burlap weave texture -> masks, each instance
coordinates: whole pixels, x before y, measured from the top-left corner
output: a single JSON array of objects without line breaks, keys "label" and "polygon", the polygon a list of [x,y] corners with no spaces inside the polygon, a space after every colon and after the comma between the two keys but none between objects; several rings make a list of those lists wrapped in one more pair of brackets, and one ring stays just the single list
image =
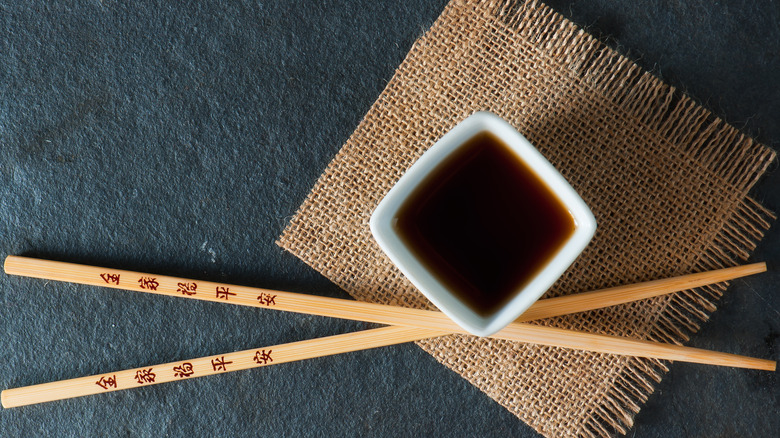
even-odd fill
[{"label": "burlap weave texture", "polygon": [[[420,155],[453,126],[479,109],[494,112],[514,125],[553,163],[592,209],[599,227],[591,245],[546,295],[555,296],[732,265],[747,257],[774,217],[746,194],[774,158],[774,152],[746,137],[540,3],[454,0],[412,49],[374,105],[323,174],[279,240],[280,244],[360,300],[423,308],[432,306],[395,268],[372,239],[367,221],[379,201]],[[417,343],[424,349],[545,436],[601,436],[625,433],[665,368],[664,362],[454,335]],[[682,343],[712,311],[725,285],[718,285],[613,308],[539,322],[572,329],[670,342]]]}]

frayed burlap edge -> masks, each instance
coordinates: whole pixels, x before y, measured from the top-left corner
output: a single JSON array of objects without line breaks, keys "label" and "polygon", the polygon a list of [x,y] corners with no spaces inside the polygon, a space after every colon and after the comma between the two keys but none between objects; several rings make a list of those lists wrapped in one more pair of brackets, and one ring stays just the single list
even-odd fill
[{"label": "frayed burlap edge", "polygon": [[[510,32],[545,52],[538,59],[556,59],[551,68],[565,67],[571,82],[600,93],[621,109],[627,123],[643,124],[692,159],[703,169],[732,187],[723,216],[727,218],[713,234],[711,244],[688,264],[696,271],[732,265],[747,258],[775,217],[746,194],[774,158],[774,152],[746,137],[673,88],[668,86],[543,5],[538,3],[502,2],[484,2],[473,4],[456,1],[448,6],[429,32],[416,43],[392,80],[333,163],[351,159],[347,145],[352,145],[372,128],[370,115],[385,110],[385,95],[403,85],[397,83],[416,58],[412,56],[428,49],[426,45],[435,40],[442,23],[469,25],[469,15],[480,16],[505,32]],[[605,393],[593,395],[595,402],[577,419],[567,419],[564,424],[543,415],[521,412],[511,396],[492,393],[490,386],[456,365],[449,365],[541,433],[551,436],[569,435],[604,436],[626,432],[633,425],[633,418],[667,368],[664,362],[635,358],[625,358],[624,372],[612,381]],[[657,310],[645,338],[678,343],[685,341],[712,312],[726,285],[720,284],[677,294],[654,305]],[[300,239],[319,193],[335,182],[332,163],[320,178],[311,194],[277,242],[354,295],[361,286],[339,276],[330,265],[321,263],[318,258],[328,247],[314,247],[312,238]],[[418,344],[445,364],[447,358],[436,355],[440,341],[425,341]],[[666,273],[649,272],[635,281],[657,277]],[[360,260],[356,260],[352,269],[361,269]],[[418,301],[399,303],[420,306]],[[375,203],[378,199],[369,199],[362,202]]]},{"label": "frayed burlap edge", "polygon": [[[508,1],[494,4],[493,11],[502,22],[553,55],[563,59],[573,77],[578,76],[606,96],[624,111],[626,116],[653,129],[670,143],[683,148],[703,167],[735,187],[737,191],[729,220],[713,238],[713,243],[695,262],[695,272],[731,266],[747,259],[776,216],[746,194],[776,158],[775,152],[750,138],[697,104],[689,97],[658,79],[541,3]],[[609,436],[615,433],[626,434],[633,425],[633,418],[668,368],[666,362],[632,357],[633,363],[619,379],[614,381],[601,406],[597,406],[575,434],[583,436]],[[686,341],[713,312],[728,283],[722,283],[681,292],[671,296],[648,335],[648,339],[679,344]],[[544,428],[536,427],[537,431],[544,432]]]}]

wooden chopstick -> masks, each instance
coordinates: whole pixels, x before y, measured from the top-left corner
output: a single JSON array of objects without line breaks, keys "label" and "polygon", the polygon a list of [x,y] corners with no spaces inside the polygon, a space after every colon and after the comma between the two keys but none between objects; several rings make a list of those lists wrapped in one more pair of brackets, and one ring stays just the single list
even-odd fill
[{"label": "wooden chopstick", "polygon": [[391,326],[248,350],[131,369],[5,390],[0,393],[3,408],[10,408],[64,399],[147,386],[163,383],[236,371],[361,350],[414,341],[438,335],[434,332],[410,327]]},{"label": "wooden chopstick", "polygon": [[[389,326],[380,328],[248,350],[137,368],[5,390],[0,393],[0,400],[4,409],[113,391],[129,389],[259,367],[410,342],[450,334],[445,332],[402,326]],[[608,353],[710,364],[768,370],[775,371],[775,362],[680,346],[655,343],[547,327],[527,325],[529,342]]]},{"label": "wooden chopstick", "polygon": [[[441,312],[407,308],[296,293],[218,283],[168,276],[17,256],[7,256],[4,266],[6,274],[31,277],[185,298],[271,309],[391,325],[408,326],[450,332],[469,334]],[[491,337],[508,340],[523,341],[513,337],[513,327],[521,328],[520,322],[529,321],[602,308],[653,297],[755,274],[767,271],[765,262],[692,274],[537,301],[517,321]]]},{"label": "wooden chopstick", "polygon": [[[101,375],[6,390],[2,392],[2,403],[5,408],[141,386],[186,378],[198,377],[270,364],[269,360],[278,363],[389,345],[449,334],[450,330],[438,330],[425,327],[402,327],[396,326],[322,338],[222,355],[206,357],[187,361],[128,370]],[[767,370],[774,370],[777,364],[772,361],[687,347],[594,334],[542,326],[514,323],[497,334],[498,338],[531,343],[606,353]],[[766,268],[763,263],[742,267],[697,274],[635,285],[641,296],[658,296],[666,286],[679,287],[683,290],[709,283],[723,281],[752,273],[763,272]],[[535,315],[553,316],[600,307],[599,292],[610,305],[629,301],[625,287],[581,294],[579,301],[569,301],[558,298],[548,300],[558,305],[544,304],[538,307]],[[71,267],[82,273],[84,268],[103,269],[80,265],[11,256],[6,260],[6,272],[42,278],[59,279],[74,277]],[[157,282],[156,290],[143,289],[160,294],[162,282],[157,280],[174,278],[124,271],[108,273],[118,275],[115,286],[119,287],[123,273],[138,274],[150,281]],[[268,349],[268,356],[263,363],[255,358],[252,364],[245,356],[251,352],[256,356]],[[281,350],[283,360],[277,360],[271,352]],[[189,364],[190,375],[183,376],[183,364]],[[262,289],[246,288],[262,293],[275,292]],[[325,298],[325,300],[352,303],[356,302]],[[49,276],[43,266],[57,274]],[[163,370],[159,377],[153,371],[157,369]],[[230,286],[221,285],[231,294]],[[95,284],[90,280],[76,282]],[[705,278],[715,279],[704,284]],[[228,300],[239,295],[227,295]],[[212,372],[207,369],[208,362],[212,367]],[[300,294],[278,292],[295,296]],[[435,314],[439,312],[417,311]],[[288,349],[294,353],[287,356]],[[193,371],[198,363],[198,372]]]}]

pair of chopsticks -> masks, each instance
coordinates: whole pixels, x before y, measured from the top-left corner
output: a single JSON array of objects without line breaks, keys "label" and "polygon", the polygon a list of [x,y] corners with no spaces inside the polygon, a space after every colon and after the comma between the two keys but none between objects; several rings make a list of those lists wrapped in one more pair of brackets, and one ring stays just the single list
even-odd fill
[{"label": "pair of chopsticks", "polygon": [[[7,256],[4,267],[7,274],[218,302],[384,324],[389,326],[356,332],[211,356],[5,390],[0,395],[3,407],[8,408],[150,385],[391,345],[458,333],[467,333],[442,313],[438,312],[226,284],[16,256]],[[602,308],[726,281],[767,271],[765,262],[617,287],[538,301],[515,322],[491,337],[500,339],[604,353],[773,371],[777,368],[774,361],[675,345],[526,324],[529,321]]]}]

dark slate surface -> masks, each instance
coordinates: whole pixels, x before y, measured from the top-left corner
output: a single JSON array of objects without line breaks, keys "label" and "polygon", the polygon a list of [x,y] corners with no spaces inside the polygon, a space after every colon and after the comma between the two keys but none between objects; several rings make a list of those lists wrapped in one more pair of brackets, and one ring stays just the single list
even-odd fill
[{"label": "dark slate surface", "polygon": [[[340,297],[347,295],[273,243],[318,176],[374,101],[412,44],[435,20],[446,1],[208,2],[93,2],[0,2],[0,256],[18,254]],[[411,344],[158,386],[0,411],[0,436],[536,436],[535,432],[484,395]],[[364,329],[365,324],[145,295],[0,275],[0,385],[3,389]],[[776,149],[780,145],[780,7],[775,0],[752,2],[664,2],[554,1],[552,6],[747,133]],[[775,436],[780,428],[778,374],[675,363],[638,417],[628,436]],[[780,233],[775,226],[760,245],[753,259],[770,261],[770,273],[736,282],[691,345],[778,360],[780,321],[778,250]],[[775,166],[755,189],[755,196],[774,211],[780,211],[780,176]]]}]

